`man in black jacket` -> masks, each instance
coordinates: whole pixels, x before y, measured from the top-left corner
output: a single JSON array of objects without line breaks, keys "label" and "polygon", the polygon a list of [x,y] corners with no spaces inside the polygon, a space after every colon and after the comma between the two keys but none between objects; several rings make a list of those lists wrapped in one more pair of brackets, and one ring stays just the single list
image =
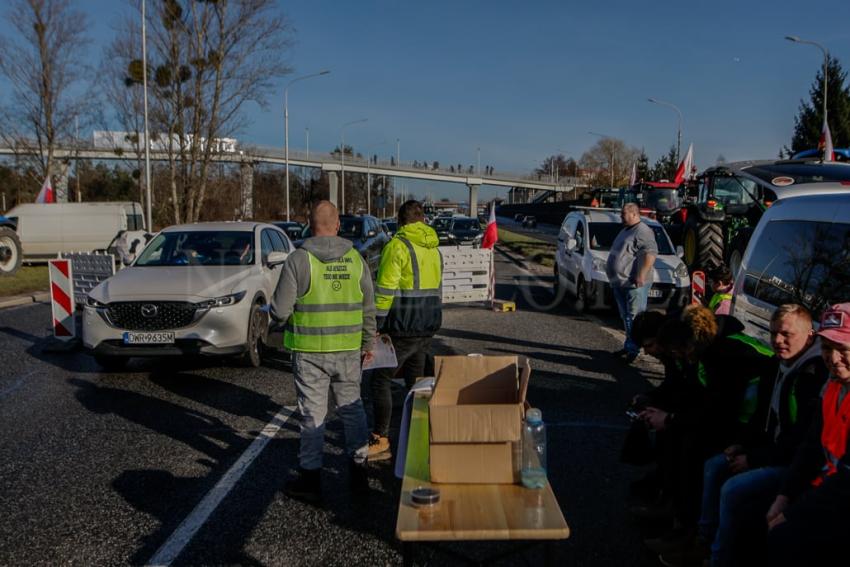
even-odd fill
[{"label": "man in black jacket", "polygon": [[759,384],[756,410],[739,441],[704,463],[703,496],[700,523],[700,535],[704,542],[711,543],[712,566],[736,564],[742,558],[736,542],[746,540],[748,550],[762,549],[765,533],[762,518],[780,487],[797,447],[802,443],[820,399],[820,392],[828,375],[816,343],[810,313],[800,305],[789,304],[778,307],[771,320],[771,343],[780,367],[774,378],[761,380]]},{"label": "man in black jacket", "polygon": [[820,331],[822,356],[830,375],[805,442],[798,449],[785,483],[768,512],[770,564],[780,566],[828,564],[831,558],[847,556],[841,547],[844,538],[850,531],[850,394],[850,302],[833,306],[822,314]]}]

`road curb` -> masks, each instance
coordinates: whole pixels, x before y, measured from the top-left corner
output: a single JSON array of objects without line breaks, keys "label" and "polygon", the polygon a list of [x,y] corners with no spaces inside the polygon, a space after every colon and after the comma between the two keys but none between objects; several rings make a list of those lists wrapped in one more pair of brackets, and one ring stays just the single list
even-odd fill
[{"label": "road curb", "polygon": [[13,307],[35,303],[49,301],[51,295],[47,292],[38,292],[26,294],[6,297],[4,298],[0,298],[0,309]]}]

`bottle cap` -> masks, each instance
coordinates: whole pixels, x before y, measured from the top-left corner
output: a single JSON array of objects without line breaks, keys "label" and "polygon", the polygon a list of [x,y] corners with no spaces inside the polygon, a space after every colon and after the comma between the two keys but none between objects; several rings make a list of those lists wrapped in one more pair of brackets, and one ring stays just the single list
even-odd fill
[{"label": "bottle cap", "polygon": [[429,506],[438,503],[440,499],[440,493],[439,489],[426,487],[417,487],[411,491],[411,499],[414,505],[421,506]]},{"label": "bottle cap", "polygon": [[526,413],[526,421],[533,424],[542,423],[542,414],[541,410],[534,408],[530,408]]}]

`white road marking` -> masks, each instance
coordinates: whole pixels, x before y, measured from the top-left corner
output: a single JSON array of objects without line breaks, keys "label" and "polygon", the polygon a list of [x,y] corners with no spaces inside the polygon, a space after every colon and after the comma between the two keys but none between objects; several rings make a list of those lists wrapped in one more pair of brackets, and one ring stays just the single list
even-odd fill
[{"label": "white road marking", "polygon": [[16,390],[21,386],[22,386],[25,380],[36,373],[36,370],[28,373],[17,378],[17,380],[11,385],[0,391],[0,399],[12,393]]},{"label": "white road marking", "polygon": [[283,407],[263,429],[247,449],[218,482],[206,495],[146,564],[150,566],[168,566],[175,560],[223,500],[237,483],[266,445],[286,423],[296,410],[296,407]]}]

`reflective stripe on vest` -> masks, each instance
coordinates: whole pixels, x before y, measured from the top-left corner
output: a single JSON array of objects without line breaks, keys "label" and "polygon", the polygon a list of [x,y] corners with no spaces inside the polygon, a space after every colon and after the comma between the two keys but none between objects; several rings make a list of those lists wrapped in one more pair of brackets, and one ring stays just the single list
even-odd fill
[{"label": "reflective stripe on vest", "polygon": [[828,382],[823,394],[822,403],[823,426],[821,434],[821,441],[826,459],[826,463],[821,473],[811,484],[818,486],[824,478],[837,472],[838,463],[844,457],[850,426],[850,395],[845,395],[839,407],[838,400],[843,385],[838,380],[832,379]]},{"label": "reflective stripe on vest", "polygon": [[732,294],[728,293],[715,293],[712,297],[709,303],[708,307],[711,311],[715,311],[719,304],[725,300],[732,300]]},{"label": "reflective stripe on vest", "polygon": [[[760,377],[756,376],[749,379],[744,394],[739,410],[738,419],[740,423],[748,423],[756,411],[758,398],[758,389]],[[773,350],[752,337],[740,333],[736,333],[728,336],[729,339],[733,339],[748,345],[762,355],[771,358],[774,354]]]},{"label": "reflective stripe on vest", "polygon": [[362,342],[363,310],[362,305],[364,295],[360,285],[363,268],[362,260],[358,252],[352,248],[339,260],[323,262],[307,251],[310,269],[310,286],[306,294],[296,300],[294,310],[285,327],[284,346],[292,351],[305,352],[332,352],[360,350]]}]

